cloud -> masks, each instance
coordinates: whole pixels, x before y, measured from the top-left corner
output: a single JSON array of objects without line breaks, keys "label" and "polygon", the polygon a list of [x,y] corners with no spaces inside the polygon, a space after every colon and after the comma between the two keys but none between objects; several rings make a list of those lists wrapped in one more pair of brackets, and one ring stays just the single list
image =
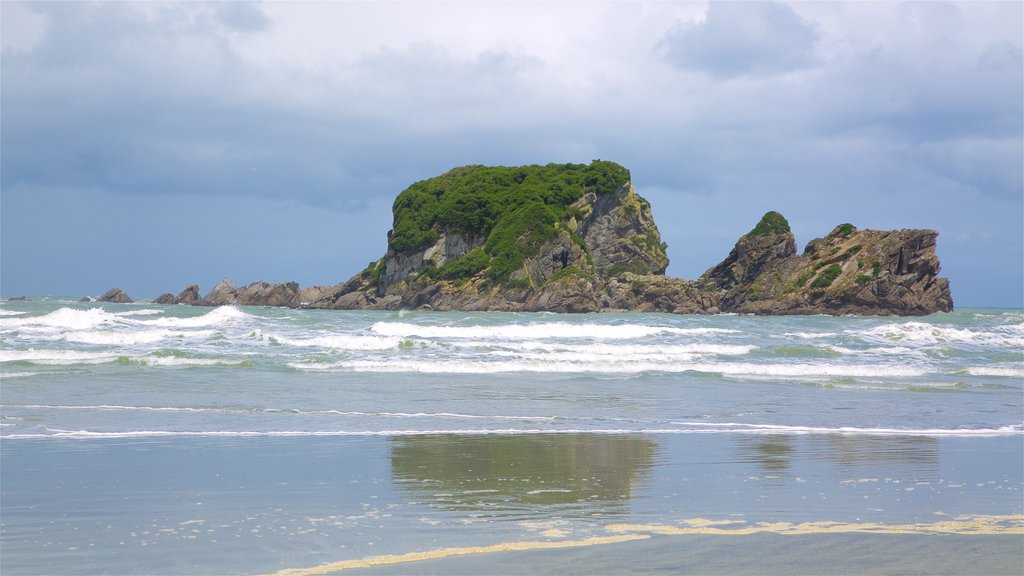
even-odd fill
[{"label": "cloud", "polygon": [[[242,230],[258,230],[276,215],[309,219],[309,226],[272,225],[274,238],[252,232],[220,234],[216,225],[190,226],[185,218],[160,223],[163,235],[191,233],[210,253],[228,254],[238,238],[269,256],[239,261],[237,283],[294,269],[285,254],[305,250],[334,216],[338,222],[331,252],[345,255],[325,276],[295,277],[301,281],[341,281],[382,251],[352,224],[354,217],[382,243],[391,220],[385,208],[407,185],[459,165],[615,161],[630,167],[637,189],[651,199],[673,262],[670,273],[694,278],[721,257],[770,208],[789,217],[802,243],[847,219],[862,227],[937,227],[944,264],[982,259],[992,268],[1020,270],[1023,237],[1024,75],[1020,3],[880,3],[710,4],[670,3],[544,4],[411,4],[396,17],[392,6],[369,3],[3,3],[2,171],[4,289],[33,271],[27,260],[10,257],[29,238],[52,251],[38,258],[67,259],[56,244],[32,234],[10,236],[11,221],[26,222],[26,229],[52,230],[29,199],[52,198],[51,217],[72,220],[82,203],[65,200],[78,194],[96,204],[96,212],[170,214],[176,199],[212,221],[231,220]],[[160,292],[185,285],[198,262],[181,264],[181,280],[155,287]],[[84,248],[75,257],[102,271],[112,267]],[[162,254],[158,239],[135,238],[138,251]],[[136,234],[137,229],[101,219],[111,236]],[[997,283],[971,279],[976,294],[1000,292]]]},{"label": "cloud", "polygon": [[703,21],[677,25],[664,36],[659,46],[670,63],[682,69],[695,70],[720,78],[732,78],[745,75],[774,75],[802,69],[813,64],[818,33],[812,24],[802,19],[786,4],[759,2],[710,2]]}]

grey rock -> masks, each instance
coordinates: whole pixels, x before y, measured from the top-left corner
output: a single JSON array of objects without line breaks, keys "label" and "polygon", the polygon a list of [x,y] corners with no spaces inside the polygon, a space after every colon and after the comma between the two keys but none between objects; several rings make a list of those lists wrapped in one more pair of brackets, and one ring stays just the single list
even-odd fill
[{"label": "grey rock", "polygon": [[122,290],[118,288],[112,288],[102,295],[97,300],[101,302],[114,303],[133,303],[133,300]]}]

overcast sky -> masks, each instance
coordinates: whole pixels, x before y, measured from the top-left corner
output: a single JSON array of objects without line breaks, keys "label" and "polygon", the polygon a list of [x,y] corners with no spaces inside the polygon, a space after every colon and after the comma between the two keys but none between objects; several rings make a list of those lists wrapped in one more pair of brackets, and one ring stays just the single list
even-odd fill
[{"label": "overcast sky", "polygon": [[672,262],[668,274],[693,279],[718,262],[768,209],[788,217],[800,247],[845,221],[866,229],[927,228],[939,230],[938,252],[957,306],[1024,306],[1024,2],[794,3],[211,3],[24,3],[0,2],[2,65],[0,69],[0,294],[98,295],[114,285],[141,299],[199,282],[204,293],[224,276],[241,285],[260,279],[335,285],[385,253],[393,197],[411,183],[465,164],[512,165],[614,160],[630,169],[637,192],[649,199]]}]

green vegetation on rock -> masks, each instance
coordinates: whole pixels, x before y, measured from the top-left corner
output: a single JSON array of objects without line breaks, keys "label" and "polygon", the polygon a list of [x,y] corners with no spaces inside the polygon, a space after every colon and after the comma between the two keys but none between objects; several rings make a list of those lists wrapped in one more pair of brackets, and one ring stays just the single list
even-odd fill
[{"label": "green vegetation on rock", "polygon": [[787,220],[778,212],[774,211],[770,211],[766,213],[755,227],[749,234],[751,236],[759,236],[771,234],[785,233],[790,232],[790,227]]},{"label": "green vegetation on rock", "polygon": [[[630,180],[629,170],[613,162],[596,160],[588,164],[555,164],[514,167],[492,167],[473,165],[454,169],[440,176],[417,182],[398,195],[393,205],[394,222],[388,248],[398,252],[409,252],[427,247],[438,239],[440,233],[447,230],[469,235],[488,237],[499,225],[500,220],[510,217],[513,211],[520,211],[519,217],[536,214],[536,207],[546,207],[552,212],[549,227],[553,231],[553,221],[565,221],[576,214],[569,206],[589,191],[599,195],[612,193]],[[502,228],[507,231],[530,225],[505,222]]]},{"label": "green vegetation on rock", "polygon": [[841,273],[843,268],[838,264],[832,264],[824,269],[811,284],[811,288],[820,288],[818,289],[828,288]]},{"label": "green vegetation on rock", "polygon": [[614,193],[629,182],[630,171],[613,162],[596,160],[588,164],[556,164],[509,167],[466,166],[454,169],[440,176],[415,183],[400,194],[393,204],[394,221],[389,240],[389,249],[401,253],[415,252],[436,243],[442,233],[452,232],[484,240],[483,247],[427,273],[430,277],[450,279],[467,278],[485,271],[489,279],[504,283],[539,246],[555,237],[562,226],[571,232],[575,242],[582,244],[568,224],[573,218],[582,218],[581,210],[571,205],[588,193],[599,195]]},{"label": "green vegetation on rock", "polygon": [[836,227],[830,235],[835,235],[845,239],[850,237],[856,230],[855,226],[849,223],[843,223]]}]

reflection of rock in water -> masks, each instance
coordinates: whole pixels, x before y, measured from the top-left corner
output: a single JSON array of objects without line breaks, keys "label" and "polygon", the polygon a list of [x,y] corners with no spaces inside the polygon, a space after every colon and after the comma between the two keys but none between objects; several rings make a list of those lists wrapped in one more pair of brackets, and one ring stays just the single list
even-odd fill
[{"label": "reflection of rock in water", "polygon": [[440,435],[397,437],[392,439],[391,460],[394,483],[401,489],[415,492],[432,506],[450,510],[486,512],[500,516],[529,516],[536,511],[548,518],[552,506],[561,507],[565,514],[624,513],[635,482],[642,478],[651,467],[657,444],[646,438],[637,436],[588,434],[545,434],[541,435],[492,435],[480,436]]},{"label": "reflection of rock in water", "polygon": [[739,443],[740,450],[749,460],[757,463],[769,472],[778,472],[788,469],[794,450],[792,446],[792,437],[787,435],[766,435],[764,436],[741,437]]},{"label": "reflection of rock in water", "polygon": [[937,468],[939,459],[939,439],[934,437],[918,436],[875,436],[845,435],[829,435],[816,438],[822,444],[821,449],[838,463],[850,465],[859,464],[886,464],[923,466],[927,468]]},{"label": "reflection of rock in water", "polygon": [[904,471],[923,478],[938,470],[939,448],[939,439],[933,437],[848,435],[834,434],[795,436],[775,434],[762,436],[742,436],[737,439],[737,446],[744,462],[755,462],[767,472],[774,473],[787,471],[794,460],[808,459],[831,461],[843,467],[882,465],[895,468],[911,468]]}]

